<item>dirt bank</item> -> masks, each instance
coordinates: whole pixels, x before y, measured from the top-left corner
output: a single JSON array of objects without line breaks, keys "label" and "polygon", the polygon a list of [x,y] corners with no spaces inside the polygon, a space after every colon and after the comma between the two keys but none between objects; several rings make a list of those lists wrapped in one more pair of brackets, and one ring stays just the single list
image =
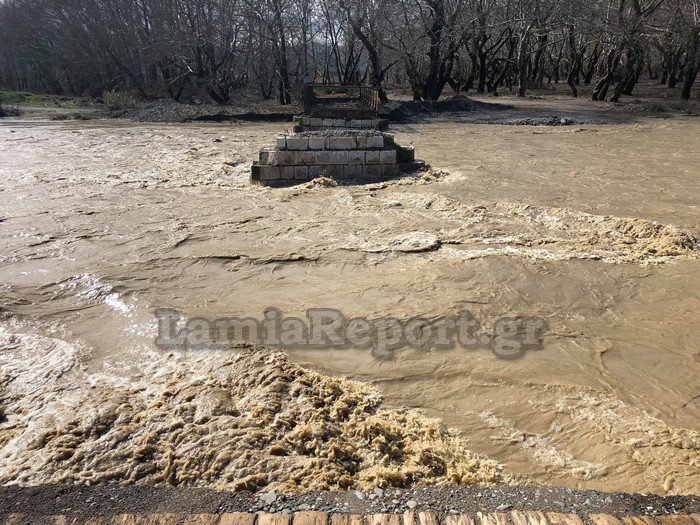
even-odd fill
[{"label": "dirt bank", "polygon": [[401,513],[410,510],[428,510],[443,515],[454,512],[474,514],[478,512],[502,512],[506,510],[538,511],[579,514],[606,513],[614,516],[676,514],[691,514],[700,512],[700,500],[696,497],[661,497],[650,495],[615,493],[611,494],[543,486],[484,488],[450,486],[409,490],[389,489],[376,491],[312,492],[301,494],[271,494],[229,493],[198,489],[111,486],[107,487],[85,487],[66,485],[58,486],[45,485],[27,488],[0,487],[0,516],[16,513],[38,516],[61,515],[89,517],[122,514],[176,513],[180,514],[244,512],[301,512],[310,510],[354,514]]},{"label": "dirt bank", "polygon": [[[496,101],[479,100],[459,95],[433,104],[405,101],[396,101],[385,104],[380,111],[381,115],[396,123],[419,123],[438,118],[447,119],[457,122],[480,124],[556,126],[567,126],[589,124],[610,124],[631,121],[633,114],[621,112],[617,115],[605,116],[592,103],[580,104],[577,109],[569,108],[560,112],[530,106],[524,101],[505,99]],[[135,109],[103,114],[93,114],[93,117],[110,117],[130,120],[135,122],[172,123],[195,122],[223,122],[235,124],[241,122],[291,122],[294,115],[303,114],[303,108],[299,103],[281,108],[268,104],[259,104],[224,106],[180,104],[167,98],[145,104]]]}]

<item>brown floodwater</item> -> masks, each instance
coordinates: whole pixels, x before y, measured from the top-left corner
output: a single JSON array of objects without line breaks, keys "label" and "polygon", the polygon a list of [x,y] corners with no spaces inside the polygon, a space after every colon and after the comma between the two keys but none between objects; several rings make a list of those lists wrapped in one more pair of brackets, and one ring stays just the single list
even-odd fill
[{"label": "brown floodwater", "polygon": [[[700,494],[700,264],[695,238],[700,232],[700,119],[640,119],[622,124],[549,127],[477,125],[440,120],[396,128],[398,142],[410,144],[434,167],[430,174],[387,183],[337,187],[313,183],[277,190],[248,185],[248,170],[258,148],[271,144],[284,124],[153,125],[106,121],[66,122],[4,120],[0,122],[0,315],[0,482],[29,484],[49,481],[174,483],[241,488],[328,488],[393,484],[529,480],[573,487],[672,494]],[[370,349],[290,350],[288,356],[263,350],[182,352],[157,350],[155,308],[178,309],[185,318],[260,317],[269,306],[301,318],[309,308],[337,308],[349,317],[437,320],[467,310],[487,328],[503,317],[539,317],[549,324],[542,347],[517,360],[501,360],[488,350],[401,349],[390,359],[376,359]]]}]

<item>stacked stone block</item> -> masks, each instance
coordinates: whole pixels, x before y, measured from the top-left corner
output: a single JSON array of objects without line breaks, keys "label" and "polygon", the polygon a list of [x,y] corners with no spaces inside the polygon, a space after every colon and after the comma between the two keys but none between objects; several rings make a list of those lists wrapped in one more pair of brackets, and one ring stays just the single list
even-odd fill
[{"label": "stacked stone block", "polygon": [[294,118],[294,133],[313,131],[317,131],[331,129],[377,130],[387,130],[389,125],[388,120],[376,118],[357,119],[335,118],[319,118],[304,116],[298,116]]},{"label": "stacked stone block", "polygon": [[281,185],[312,180],[319,177],[325,177],[341,180],[371,181],[395,177],[401,169],[401,163],[410,163],[414,161],[413,148],[400,148],[400,155],[394,144],[392,135],[375,132],[358,132],[343,131],[309,132],[277,137],[276,148],[264,148],[260,151],[259,160],[252,168],[252,181],[267,185]]}]

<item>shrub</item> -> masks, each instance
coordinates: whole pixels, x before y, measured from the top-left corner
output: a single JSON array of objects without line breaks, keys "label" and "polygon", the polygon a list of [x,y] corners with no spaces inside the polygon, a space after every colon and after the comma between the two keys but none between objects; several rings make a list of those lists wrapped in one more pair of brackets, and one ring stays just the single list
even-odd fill
[{"label": "shrub", "polygon": [[132,91],[118,91],[114,90],[112,91],[105,91],[102,96],[105,107],[111,111],[115,111],[131,109],[138,105],[138,96]]},{"label": "shrub", "polygon": [[16,108],[9,107],[3,106],[3,101],[1,97],[0,98],[0,118],[5,117],[14,116],[18,116],[20,113],[18,109]]},{"label": "shrub", "polygon": [[669,109],[667,104],[663,102],[657,101],[650,101],[647,105],[647,110],[651,112],[658,113],[663,113],[668,111]]}]

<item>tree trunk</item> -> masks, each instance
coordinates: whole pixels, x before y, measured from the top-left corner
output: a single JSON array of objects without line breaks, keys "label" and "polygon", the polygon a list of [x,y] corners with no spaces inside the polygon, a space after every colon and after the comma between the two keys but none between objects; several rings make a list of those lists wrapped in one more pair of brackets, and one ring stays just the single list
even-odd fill
[{"label": "tree trunk", "polygon": [[598,82],[594,88],[592,95],[592,101],[600,101],[605,100],[606,95],[609,88],[615,77],[615,69],[621,53],[618,51],[609,51],[606,61],[606,73]]},{"label": "tree trunk", "polygon": [[679,65],[679,53],[674,51],[670,59],[668,69],[668,75],[667,84],[668,88],[673,89],[676,87],[678,80],[677,73]]},{"label": "tree trunk", "polygon": [[[588,63],[588,67],[583,71],[583,75],[584,83],[587,86],[591,84],[598,60],[600,56],[599,45],[597,42],[589,58]],[[582,68],[583,70],[583,63]]]},{"label": "tree trunk", "polygon": [[485,93],[486,87],[486,81],[488,72],[487,63],[487,56],[483,49],[478,52],[478,72],[477,93],[481,94]]},{"label": "tree trunk", "polygon": [[687,54],[687,61],[685,74],[681,96],[682,100],[690,100],[691,90],[700,69],[700,26],[693,27],[693,36]]},{"label": "tree trunk", "polygon": [[640,63],[637,69],[632,76],[628,80],[624,86],[623,90],[623,94],[627,96],[632,96],[633,91],[640,79],[642,72],[643,65]]},{"label": "tree trunk", "polygon": [[577,83],[581,64],[581,60],[580,56],[577,52],[573,25],[568,25],[568,37],[567,42],[569,54],[570,67],[567,75],[566,82],[572,91],[572,97],[578,97]]},{"label": "tree trunk", "polygon": [[217,103],[221,105],[226,104],[229,100],[229,96],[227,90],[222,90],[218,93],[212,86],[206,85],[205,89],[210,97]]},{"label": "tree trunk", "polygon": [[433,102],[438,100],[447,82],[448,74],[448,70],[451,69],[450,62],[453,58],[454,53],[451,49],[443,53],[442,48],[443,40],[443,36],[446,26],[444,7],[442,0],[437,0],[430,3],[433,10],[434,19],[429,31],[430,47],[428,52],[429,64],[428,75],[423,87],[423,98],[428,101]]},{"label": "tree trunk", "polygon": [[528,88],[528,81],[529,73],[528,69],[530,63],[529,56],[525,51],[526,44],[529,32],[530,32],[530,26],[528,26],[523,32],[519,41],[517,53],[518,77],[518,86],[517,97],[524,97]]},{"label": "tree trunk", "polygon": [[572,95],[574,98],[578,97],[578,92],[576,84],[574,80],[574,73],[573,69],[571,69],[568,74],[566,80],[567,85],[569,86],[572,91]]},{"label": "tree trunk", "polygon": [[592,101],[604,101],[608,89],[613,79],[613,72],[608,72],[605,76],[601,78],[595,86],[592,95]]},{"label": "tree trunk", "polygon": [[691,90],[694,83],[696,79],[698,74],[698,68],[693,68],[692,70],[688,70],[684,81],[682,90],[680,95],[683,100],[689,100],[691,95]]},{"label": "tree trunk", "polygon": [[672,69],[669,75],[668,80],[667,87],[670,89],[674,89],[678,83],[678,79],[676,75],[676,70]]},{"label": "tree trunk", "polygon": [[368,35],[363,32],[362,27],[365,18],[358,20],[353,19],[351,13],[350,8],[346,6],[346,14],[349,22],[355,35],[360,41],[367,52],[370,66],[369,83],[372,87],[381,87],[387,70],[382,70],[381,60],[378,48],[370,39]]},{"label": "tree trunk", "polygon": [[529,76],[530,81],[534,84],[535,88],[539,89],[543,88],[543,61],[544,53],[548,40],[548,34],[546,31],[541,33],[538,32],[536,37],[537,47],[534,58],[532,62],[531,74]]},{"label": "tree trunk", "polygon": [[272,96],[273,86],[273,81],[266,82],[262,81],[260,83],[261,94],[264,100],[268,100],[273,97]]},{"label": "tree trunk", "polygon": [[291,99],[288,64],[286,45],[286,39],[279,0],[272,0],[272,6],[274,10],[274,18],[277,31],[278,42],[279,82],[278,86],[279,90],[279,99],[281,105],[287,105],[291,104]]}]

